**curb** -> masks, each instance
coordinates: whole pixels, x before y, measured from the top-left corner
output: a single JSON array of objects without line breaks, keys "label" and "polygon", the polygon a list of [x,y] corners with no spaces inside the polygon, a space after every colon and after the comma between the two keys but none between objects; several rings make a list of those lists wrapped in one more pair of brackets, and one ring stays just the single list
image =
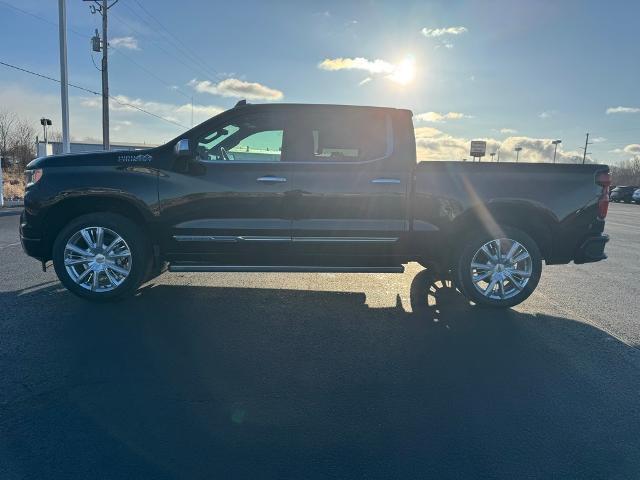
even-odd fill
[{"label": "curb", "polygon": [[23,207],[24,205],[23,200],[5,200],[4,203],[3,207],[5,208],[16,207]]}]

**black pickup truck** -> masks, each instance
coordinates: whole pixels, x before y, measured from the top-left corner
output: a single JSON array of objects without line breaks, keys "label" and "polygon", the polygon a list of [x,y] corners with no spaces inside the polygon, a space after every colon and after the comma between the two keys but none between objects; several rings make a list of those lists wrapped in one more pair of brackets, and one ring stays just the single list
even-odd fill
[{"label": "black pickup truck", "polygon": [[517,305],[530,295],[539,281],[543,259],[547,264],[582,263],[603,260],[607,236],[602,233],[608,206],[609,171],[607,165],[517,164],[513,163],[417,162],[412,112],[400,109],[352,106],[283,104],[255,105],[242,103],[194,128],[165,145],[147,150],[50,156],[33,160],[26,169],[27,187],[20,229],[23,250],[44,264],[51,260],[62,283],[72,292],[89,300],[107,300],[133,293],[140,284],[167,268],[174,272],[402,272],[404,263],[414,261],[450,276],[459,290],[475,304],[502,307]]}]

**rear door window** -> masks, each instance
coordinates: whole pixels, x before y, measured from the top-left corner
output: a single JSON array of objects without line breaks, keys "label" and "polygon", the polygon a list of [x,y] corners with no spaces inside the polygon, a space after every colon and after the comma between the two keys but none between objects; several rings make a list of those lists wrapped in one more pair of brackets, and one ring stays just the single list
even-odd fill
[{"label": "rear door window", "polygon": [[383,112],[372,110],[353,111],[340,109],[325,113],[311,113],[302,115],[288,133],[285,139],[285,145],[289,154],[288,161],[347,162],[358,162],[372,160],[385,157],[388,153],[390,137],[390,126],[388,126],[387,115]]}]

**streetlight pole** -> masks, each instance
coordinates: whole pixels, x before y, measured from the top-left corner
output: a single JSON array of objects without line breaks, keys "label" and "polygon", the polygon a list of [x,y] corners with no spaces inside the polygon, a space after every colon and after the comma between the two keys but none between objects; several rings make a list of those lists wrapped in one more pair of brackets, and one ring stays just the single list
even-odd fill
[{"label": "streetlight pole", "polygon": [[51,126],[53,122],[49,119],[45,118],[40,118],[40,122],[43,127],[43,135],[45,146],[45,152],[44,156],[48,156],[48,143],[47,126]]},{"label": "streetlight pole", "polygon": [[517,147],[515,148],[516,154],[516,163],[518,163],[519,159],[519,154],[522,149],[522,147]]},{"label": "streetlight pole", "polygon": [[559,140],[555,140],[551,143],[555,146],[554,151],[553,163],[555,164],[556,162],[556,156],[558,145],[558,144],[562,143],[562,141],[558,139]]},{"label": "streetlight pole", "polygon": [[70,153],[69,123],[68,81],[67,58],[66,23],[66,9],[65,0],[59,0],[59,32],[60,54],[61,87],[62,127],[62,141],[63,153]]}]

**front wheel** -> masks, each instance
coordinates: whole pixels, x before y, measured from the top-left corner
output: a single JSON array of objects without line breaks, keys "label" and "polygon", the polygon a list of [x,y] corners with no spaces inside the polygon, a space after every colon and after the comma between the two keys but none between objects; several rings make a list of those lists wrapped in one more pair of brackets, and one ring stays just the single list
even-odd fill
[{"label": "front wheel", "polygon": [[67,289],[80,297],[94,301],[107,301],[122,297],[133,293],[143,281],[149,269],[149,250],[148,243],[139,227],[125,217],[110,213],[97,213],[79,216],[63,228],[55,240],[52,253],[54,268],[60,280]]},{"label": "front wheel", "polygon": [[470,235],[461,249],[455,271],[456,283],[466,297],[478,305],[503,308],[512,307],[522,302],[532,294],[539,281],[542,268],[542,257],[536,242],[527,234],[515,228],[503,227],[500,235],[491,235],[479,232]]}]

